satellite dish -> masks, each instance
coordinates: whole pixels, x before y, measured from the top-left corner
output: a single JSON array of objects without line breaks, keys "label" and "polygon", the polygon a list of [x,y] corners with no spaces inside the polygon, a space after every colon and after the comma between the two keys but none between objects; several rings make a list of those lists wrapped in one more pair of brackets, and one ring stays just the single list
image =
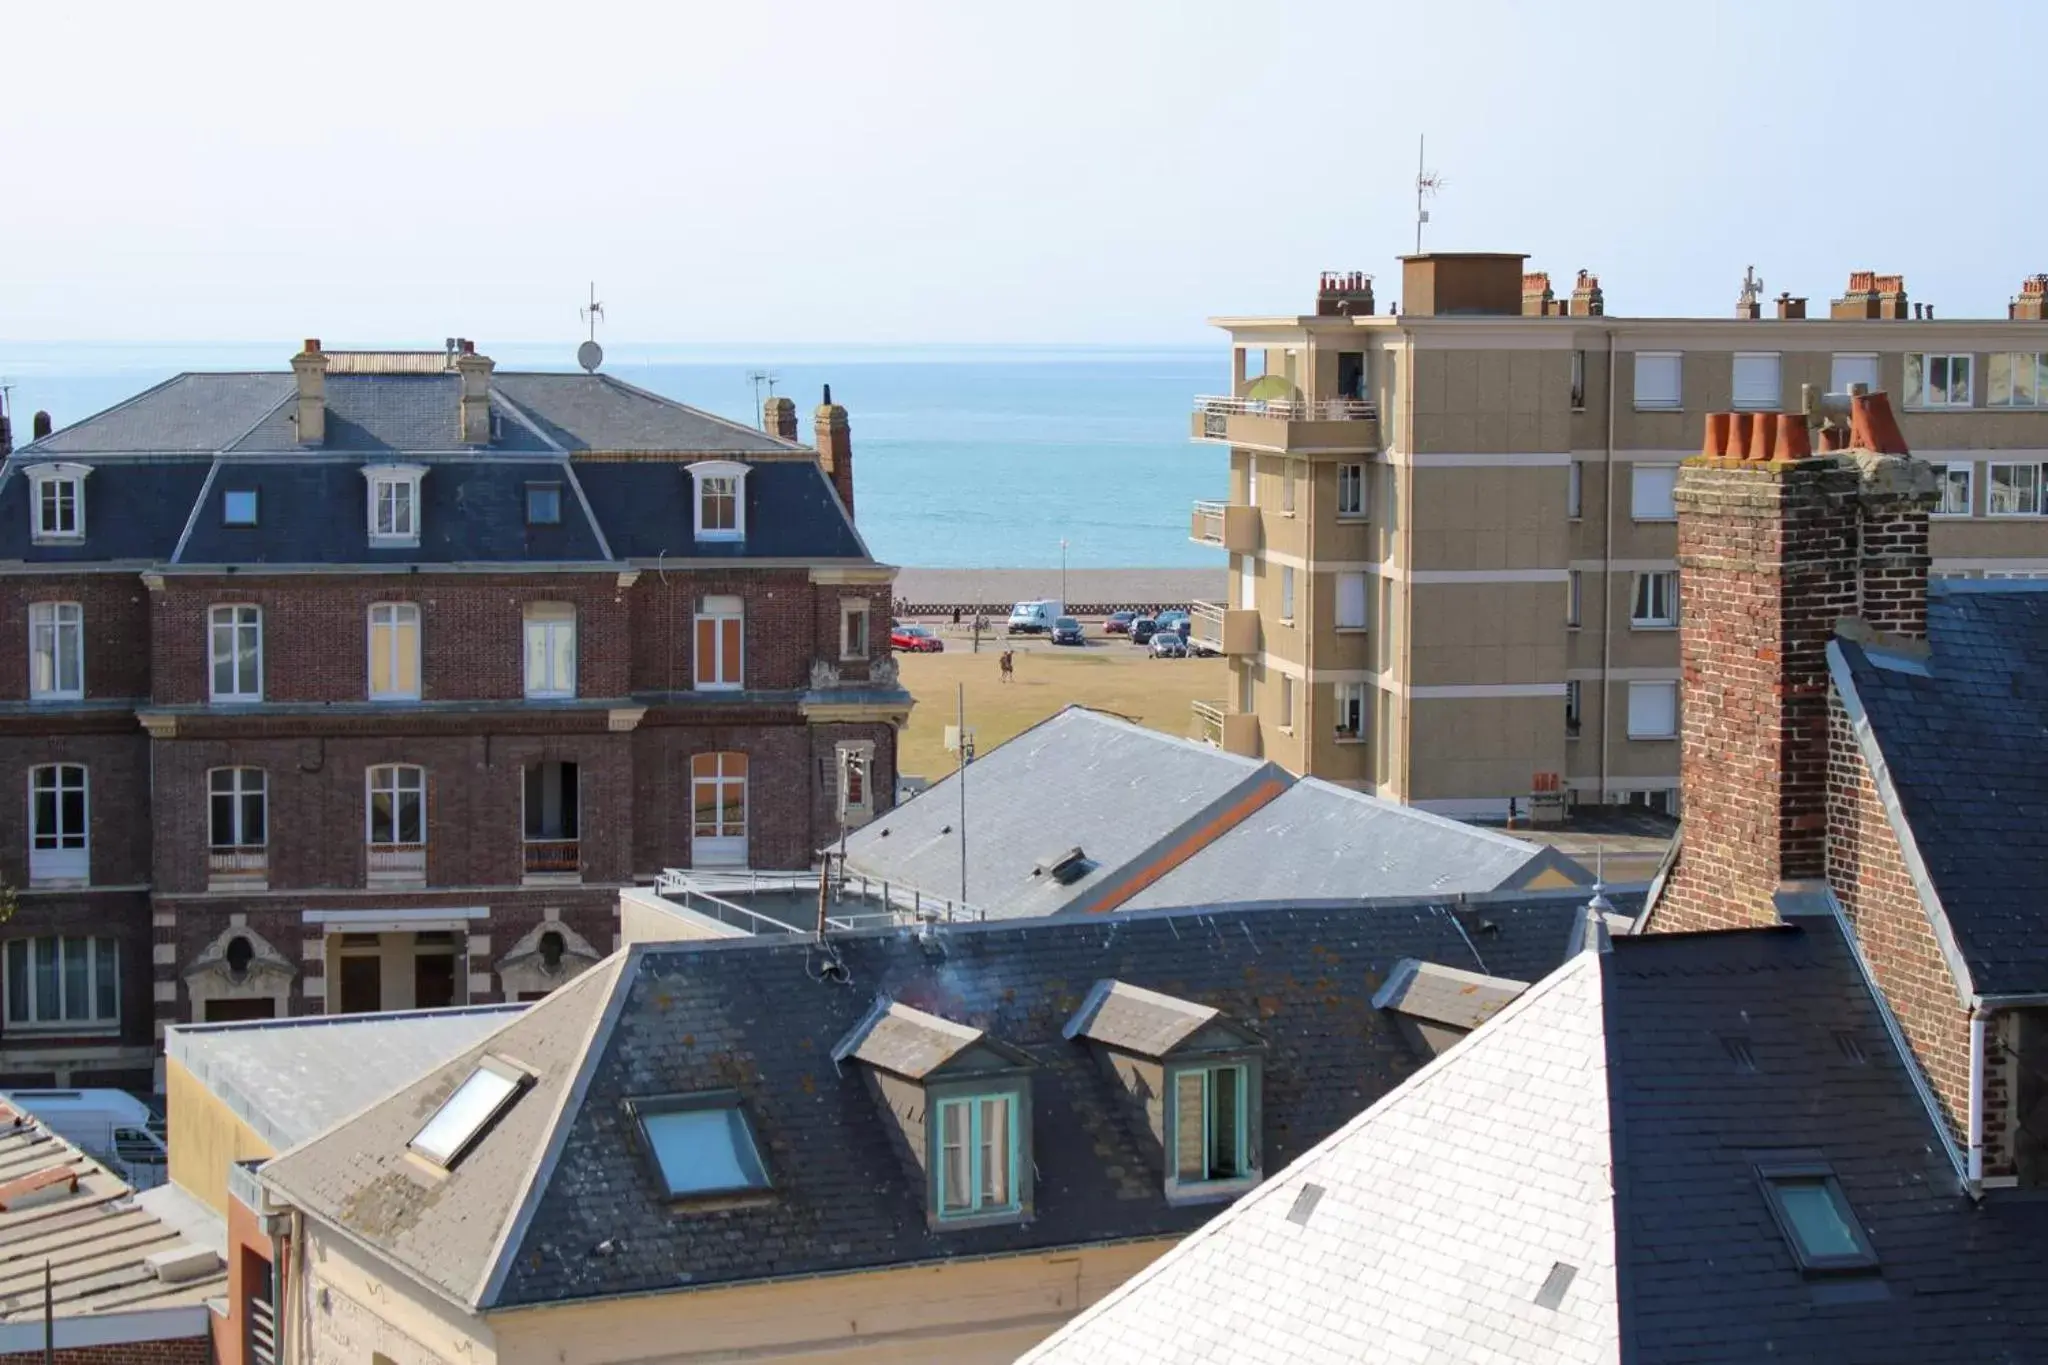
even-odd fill
[{"label": "satellite dish", "polygon": [[577,361],[582,368],[594,374],[603,362],[603,352],[601,346],[593,340],[587,340],[578,347],[577,354]]}]

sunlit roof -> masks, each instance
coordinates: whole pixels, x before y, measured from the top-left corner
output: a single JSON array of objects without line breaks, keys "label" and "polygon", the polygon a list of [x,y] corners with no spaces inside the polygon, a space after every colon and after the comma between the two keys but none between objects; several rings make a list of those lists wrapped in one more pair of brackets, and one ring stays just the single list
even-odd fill
[{"label": "sunlit roof", "polygon": [[462,1082],[421,1129],[409,1145],[414,1151],[444,1167],[452,1167],[475,1142],[486,1128],[511,1102],[522,1087],[522,1074],[487,1059]]}]

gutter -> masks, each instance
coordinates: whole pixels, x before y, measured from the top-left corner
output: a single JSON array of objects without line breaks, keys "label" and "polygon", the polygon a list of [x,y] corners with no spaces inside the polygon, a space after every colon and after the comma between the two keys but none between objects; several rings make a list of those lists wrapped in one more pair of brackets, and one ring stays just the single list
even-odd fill
[{"label": "gutter", "polygon": [[1602,565],[1602,605],[1600,705],[1601,722],[1599,752],[1598,797],[1601,805],[1609,803],[1610,736],[1611,732],[1612,576],[1614,525],[1615,402],[1617,367],[1615,330],[1610,327],[1605,332],[1607,355],[1607,377],[1603,511],[1604,535]]},{"label": "gutter", "polygon": [[1972,1199],[1981,1198],[1983,1175],[1983,1120],[1985,1013],[1982,1009],[1973,1009],[1970,1016],[1967,1139],[1968,1144],[1966,1185]]}]

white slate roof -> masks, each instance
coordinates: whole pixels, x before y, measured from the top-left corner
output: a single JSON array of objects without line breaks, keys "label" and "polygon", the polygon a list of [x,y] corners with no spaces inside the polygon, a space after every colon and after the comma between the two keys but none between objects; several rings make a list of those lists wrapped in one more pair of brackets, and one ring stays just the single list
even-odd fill
[{"label": "white slate roof", "polygon": [[[1603,1037],[1601,954],[1583,953],[1517,999],[1487,1024],[1023,1358],[1039,1365],[1089,1365],[1128,1360],[1180,1365],[1352,1365],[1368,1361],[1463,1365],[1610,1363],[1619,1359],[1606,1049]],[[1555,1309],[1536,1301],[1561,1264],[1573,1270]]]}]

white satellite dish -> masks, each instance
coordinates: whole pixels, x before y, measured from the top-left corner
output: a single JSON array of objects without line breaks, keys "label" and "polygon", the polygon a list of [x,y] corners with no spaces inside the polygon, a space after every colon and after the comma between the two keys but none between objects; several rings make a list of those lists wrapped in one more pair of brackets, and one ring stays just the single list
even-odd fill
[{"label": "white satellite dish", "polygon": [[603,362],[603,351],[600,345],[593,340],[588,340],[578,346],[577,359],[580,366],[589,372],[595,373]]}]

